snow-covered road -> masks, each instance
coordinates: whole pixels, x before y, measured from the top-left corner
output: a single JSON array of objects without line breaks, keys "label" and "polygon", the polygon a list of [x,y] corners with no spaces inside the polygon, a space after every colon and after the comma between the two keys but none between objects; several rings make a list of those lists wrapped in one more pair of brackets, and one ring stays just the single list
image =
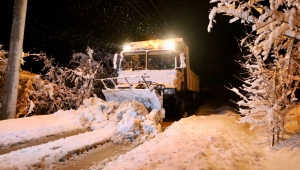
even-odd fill
[{"label": "snow-covered road", "polygon": [[[106,102],[93,98],[88,100],[84,106],[75,111],[61,111],[52,115],[44,116],[49,119],[43,124],[43,116],[36,118],[26,118],[27,123],[33,124],[22,124],[28,127],[21,127],[22,123],[12,123],[23,119],[9,120],[11,124],[7,122],[0,121],[0,128],[7,128],[2,130],[0,143],[2,147],[16,144],[13,138],[21,138],[25,141],[29,141],[38,137],[37,132],[42,132],[41,138],[51,134],[58,129],[69,129],[63,127],[85,128],[90,127],[92,131],[64,138],[0,155],[0,169],[58,169],[73,168],[96,170],[101,169],[212,169],[285,169],[297,170],[300,165],[300,147],[283,142],[279,148],[272,150],[261,145],[263,141],[257,138],[261,135],[259,131],[249,131],[249,126],[237,123],[240,116],[233,112],[230,107],[222,107],[218,109],[203,108],[198,112],[207,116],[196,115],[185,118],[173,123],[162,132],[162,127],[159,121],[159,112],[147,113],[143,106],[138,103],[130,102],[119,104],[112,102]],[[112,151],[117,152],[103,159],[104,150],[110,147],[114,147],[112,143],[119,143],[119,150],[110,149],[106,152]],[[78,166],[72,166],[72,164],[80,164],[80,160],[88,159],[93,158],[92,165]],[[291,142],[299,141],[297,134]],[[12,124],[16,126],[10,129],[6,126]],[[128,143],[127,148],[122,146],[124,143]],[[58,119],[49,117],[52,116],[60,117]],[[54,124],[60,125],[55,128]],[[61,133],[65,130],[58,130]],[[53,124],[49,122],[53,119]],[[52,128],[46,130],[48,126]]]},{"label": "snow-covered road", "polygon": [[84,101],[82,106],[76,110],[59,111],[51,115],[36,116],[19,119],[0,121],[0,148],[6,148],[49,136],[77,130],[82,130],[88,128],[92,131],[60,139],[46,143],[21,149],[0,155],[0,165],[1,169],[34,169],[42,167],[48,169],[52,169],[57,163],[62,162],[76,154],[80,154],[97,146],[108,142],[119,143],[128,143],[133,141],[136,143],[141,143],[154,137],[157,133],[161,132],[161,126],[159,123],[162,117],[160,111],[154,109],[149,113],[143,104],[133,101],[127,101],[122,103],[118,103],[114,101],[106,102],[96,97],[93,97]]}]

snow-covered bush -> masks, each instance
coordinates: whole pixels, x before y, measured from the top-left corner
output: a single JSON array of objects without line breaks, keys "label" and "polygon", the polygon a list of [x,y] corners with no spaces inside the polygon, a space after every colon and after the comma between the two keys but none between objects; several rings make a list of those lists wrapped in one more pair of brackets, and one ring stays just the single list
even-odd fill
[{"label": "snow-covered bush", "polygon": [[[38,54],[24,53],[23,57],[32,56],[34,61],[44,61],[44,67],[42,71],[46,74],[38,75],[20,69],[20,75],[18,91],[18,100],[16,118],[30,115],[54,113],[56,111],[60,109],[65,110],[78,108],[82,104],[83,100],[88,98],[93,94],[103,97],[101,92],[103,85],[97,80],[101,78],[114,77],[117,75],[116,70],[113,69],[113,55],[98,52],[94,53],[93,49],[87,48],[87,54],[83,53],[74,53],[68,67],[62,67],[57,65],[52,58],[48,58],[45,54]],[[7,57],[6,59],[7,52],[1,49],[2,47],[0,44],[0,103],[2,103],[7,62]],[[28,64],[24,62],[22,57],[22,64]]]},{"label": "snow-covered bush", "polygon": [[4,91],[5,77],[6,70],[7,64],[7,56],[6,58],[7,51],[6,51],[1,48],[3,47],[0,43],[0,103],[1,101],[0,106],[1,109],[2,107],[2,103]]},{"label": "snow-covered bush", "polygon": [[[32,89],[33,89],[32,84],[35,74],[28,72],[29,71],[20,70],[20,74],[18,90],[18,95],[17,102],[18,100],[16,111],[16,117],[18,117],[22,115],[25,115],[28,111],[30,104],[29,96]],[[0,45],[0,109],[1,109],[4,91],[5,80],[7,64],[7,58],[8,52],[2,49],[2,45]],[[28,53],[24,53],[21,63],[25,64],[24,63],[23,58],[28,56]]]},{"label": "snow-covered bush", "polygon": [[241,46],[247,48],[248,52],[244,56],[244,60],[239,62],[248,75],[241,79],[244,83],[241,87],[230,89],[240,96],[241,100],[237,102],[240,113],[245,116],[241,120],[242,123],[252,123],[251,129],[259,126],[264,128],[268,135],[268,142],[270,147],[279,142],[285,131],[284,127],[288,111],[294,106],[297,99],[295,93],[299,86],[300,76],[299,68],[300,64],[300,55],[299,51],[300,47],[300,34],[299,29],[300,25],[299,21],[300,17],[299,2],[292,0],[282,0],[278,1],[272,0],[211,0],[210,3],[218,3],[211,11],[209,17],[210,22],[208,26],[208,32],[212,27],[216,13],[221,13],[233,17],[229,22],[234,22],[239,20],[247,26],[251,26],[252,31],[245,36],[241,41]]},{"label": "snow-covered bush", "polygon": [[32,83],[33,89],[29,97],[31,102],[32,110],[29,110],[28,114],[46,114],[53,113],[61,108],[63,110],[76,109],[82,104],[83,100],[88,98],[94,94],[97,94],[100,98],[102,86],[96,79],[107,77],[112,77],[116,76],[116,70],[112,69],[112,65],[113,55],[96,53],[96,55],[92,49],[87,48],[87,54],[83,53],[74,53],[68,67],[62,67],[55,64],[52,59],[49,59],[45,56],[37,56],[38,60],[44,60],[45,65],[44,70],[47,70],[47,73],[41,76],[37,76]]}]

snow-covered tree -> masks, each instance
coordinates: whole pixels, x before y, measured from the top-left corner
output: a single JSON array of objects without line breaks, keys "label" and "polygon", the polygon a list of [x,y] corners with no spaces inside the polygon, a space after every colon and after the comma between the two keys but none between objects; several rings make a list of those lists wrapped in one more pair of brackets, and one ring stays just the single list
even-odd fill
[{"label": "snow-covered tree", "polygon": [[94,50],[87,48],[87,53],[74,53],[68,67],[62,67],[54,63],[53,60],[41,55],[37,56],[37,60],[44,60],[44,69],[47,70],[47,74],[36,76],[32,83],[33,89],[30,94],[29,98],[30,102],[30,106],[27,107],[27,114],[49,114],[61,109],[61,110],[76,109],[82,104],[83,100],[88,98],[95,94],[101,97],[101,91],[102,87],[100,83],[101,82],[96,79],[116,76],[116,70],[112,68],[113,55],[101,53],[94,53]]},{"label": "snow-covered tree", "polygon": [[251,129],[258,127],[264,127],[268,135],[268,142],[270,146],[278,143],[284,132],[284,127],[288,111],[294,106],[297,99],[295,93],[299,86],[300,76],[300,72],[299,68],[300,64],[300,21],[300,1],[296,0],[212,0],[209,2],[218,4],[211,10],[209,17],[210,22],[208,26],[208,31],[210,32],[215,21],[214,18],[217,13],[221,13],[232,17],[229,23],[240,21],[252,29],[241,41],[241,46],[245,47],[248,51],[244,56],[244,60],[239,62],[242,67],[247,72],[247,76],[241,79],[245,83],[240,87],[230,89],[240,96],[241,100],[237,102],[240,113],[245,116],[241,120],[242,123],[252,123]]},{"label": "snow-covered tree", "polygon": [[[53,113],[59,109],[63,110],[74,109],[78,108],[82,103],[84,99],[86,99],[95,94],[99,97],[104,97],[101,91],[103,86],[99,79],[110,77],[115,77],[117,74],[117,70],[113,68],[113,63],[114,55],[92,50],[93,49],[87,48],[87,53],[74,53],[70,62],[66,67],[63,67],[54,62],[53,58],[49,58],[43,53],[34,54],[30,53],[23,53],[21,63],[26,65],[28,63],[23,60],[24,57],[31,57],[35,61],[44,61],[44,67],[42,72],[46,73],[39,75],[23,70],[20,71],[20,77],[18,89],[18,100],[15,118],[17,118],[32,115]],[[5,76],[7,65],[7,52],[2,49],[2,45],[0,45],[0,110],[1,108],[1,102],[3,98]]]}]

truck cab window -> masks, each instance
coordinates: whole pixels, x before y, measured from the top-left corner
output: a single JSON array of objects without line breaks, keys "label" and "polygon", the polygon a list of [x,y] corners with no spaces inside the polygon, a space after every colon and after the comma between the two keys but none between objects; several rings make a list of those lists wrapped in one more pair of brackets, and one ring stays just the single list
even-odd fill
[{"label": "truck cab window", "polygon": [[123,60],[121,62],[121,70],[130,70],[131,68],[131,57],[129,56],[124,56]]},{"label": "truck cab window", "polygon": [[158,51],[160,52],[154,51],[149,51],[148,54],[148,61],[147,68],[150,70],[167,70],[174,69],[175,67],[175,55],[173,52],[169,51]]},{"label": "truck cab window", "polygon": [[132,66],[133,70],[145,70],[145,62],[146,56],[135,55],[133,56],[132,57]]},{"label": "truck cab window", "polygon": [[121,69],[124,70],[131,70],[129,69],[136,70],[145,70],[146,66],[146,62],[145,64],[146,58],[146,53],[144,52],[139,52],[133,53],[135,52],[132,52],[128,53],[124,53],[124,57],[122,62],[121,63]]}]

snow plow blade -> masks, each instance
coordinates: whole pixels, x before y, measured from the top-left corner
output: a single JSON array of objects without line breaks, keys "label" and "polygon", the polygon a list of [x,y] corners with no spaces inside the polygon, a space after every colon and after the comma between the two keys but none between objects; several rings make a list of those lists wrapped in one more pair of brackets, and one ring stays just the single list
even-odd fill
[{"label": "snow plow blade", "polygon": [[156,109],[160,111],[162,110],[162,101],[161,97],[155,90],[145,89],[109,89],[101,91],[104,93],[106,100],[107,101],[112,101],[112,100],[116,101],[120,103],[125,101],[127,100],[131,101],[135,100],[145,105],[147,109],[151,110]]}]

